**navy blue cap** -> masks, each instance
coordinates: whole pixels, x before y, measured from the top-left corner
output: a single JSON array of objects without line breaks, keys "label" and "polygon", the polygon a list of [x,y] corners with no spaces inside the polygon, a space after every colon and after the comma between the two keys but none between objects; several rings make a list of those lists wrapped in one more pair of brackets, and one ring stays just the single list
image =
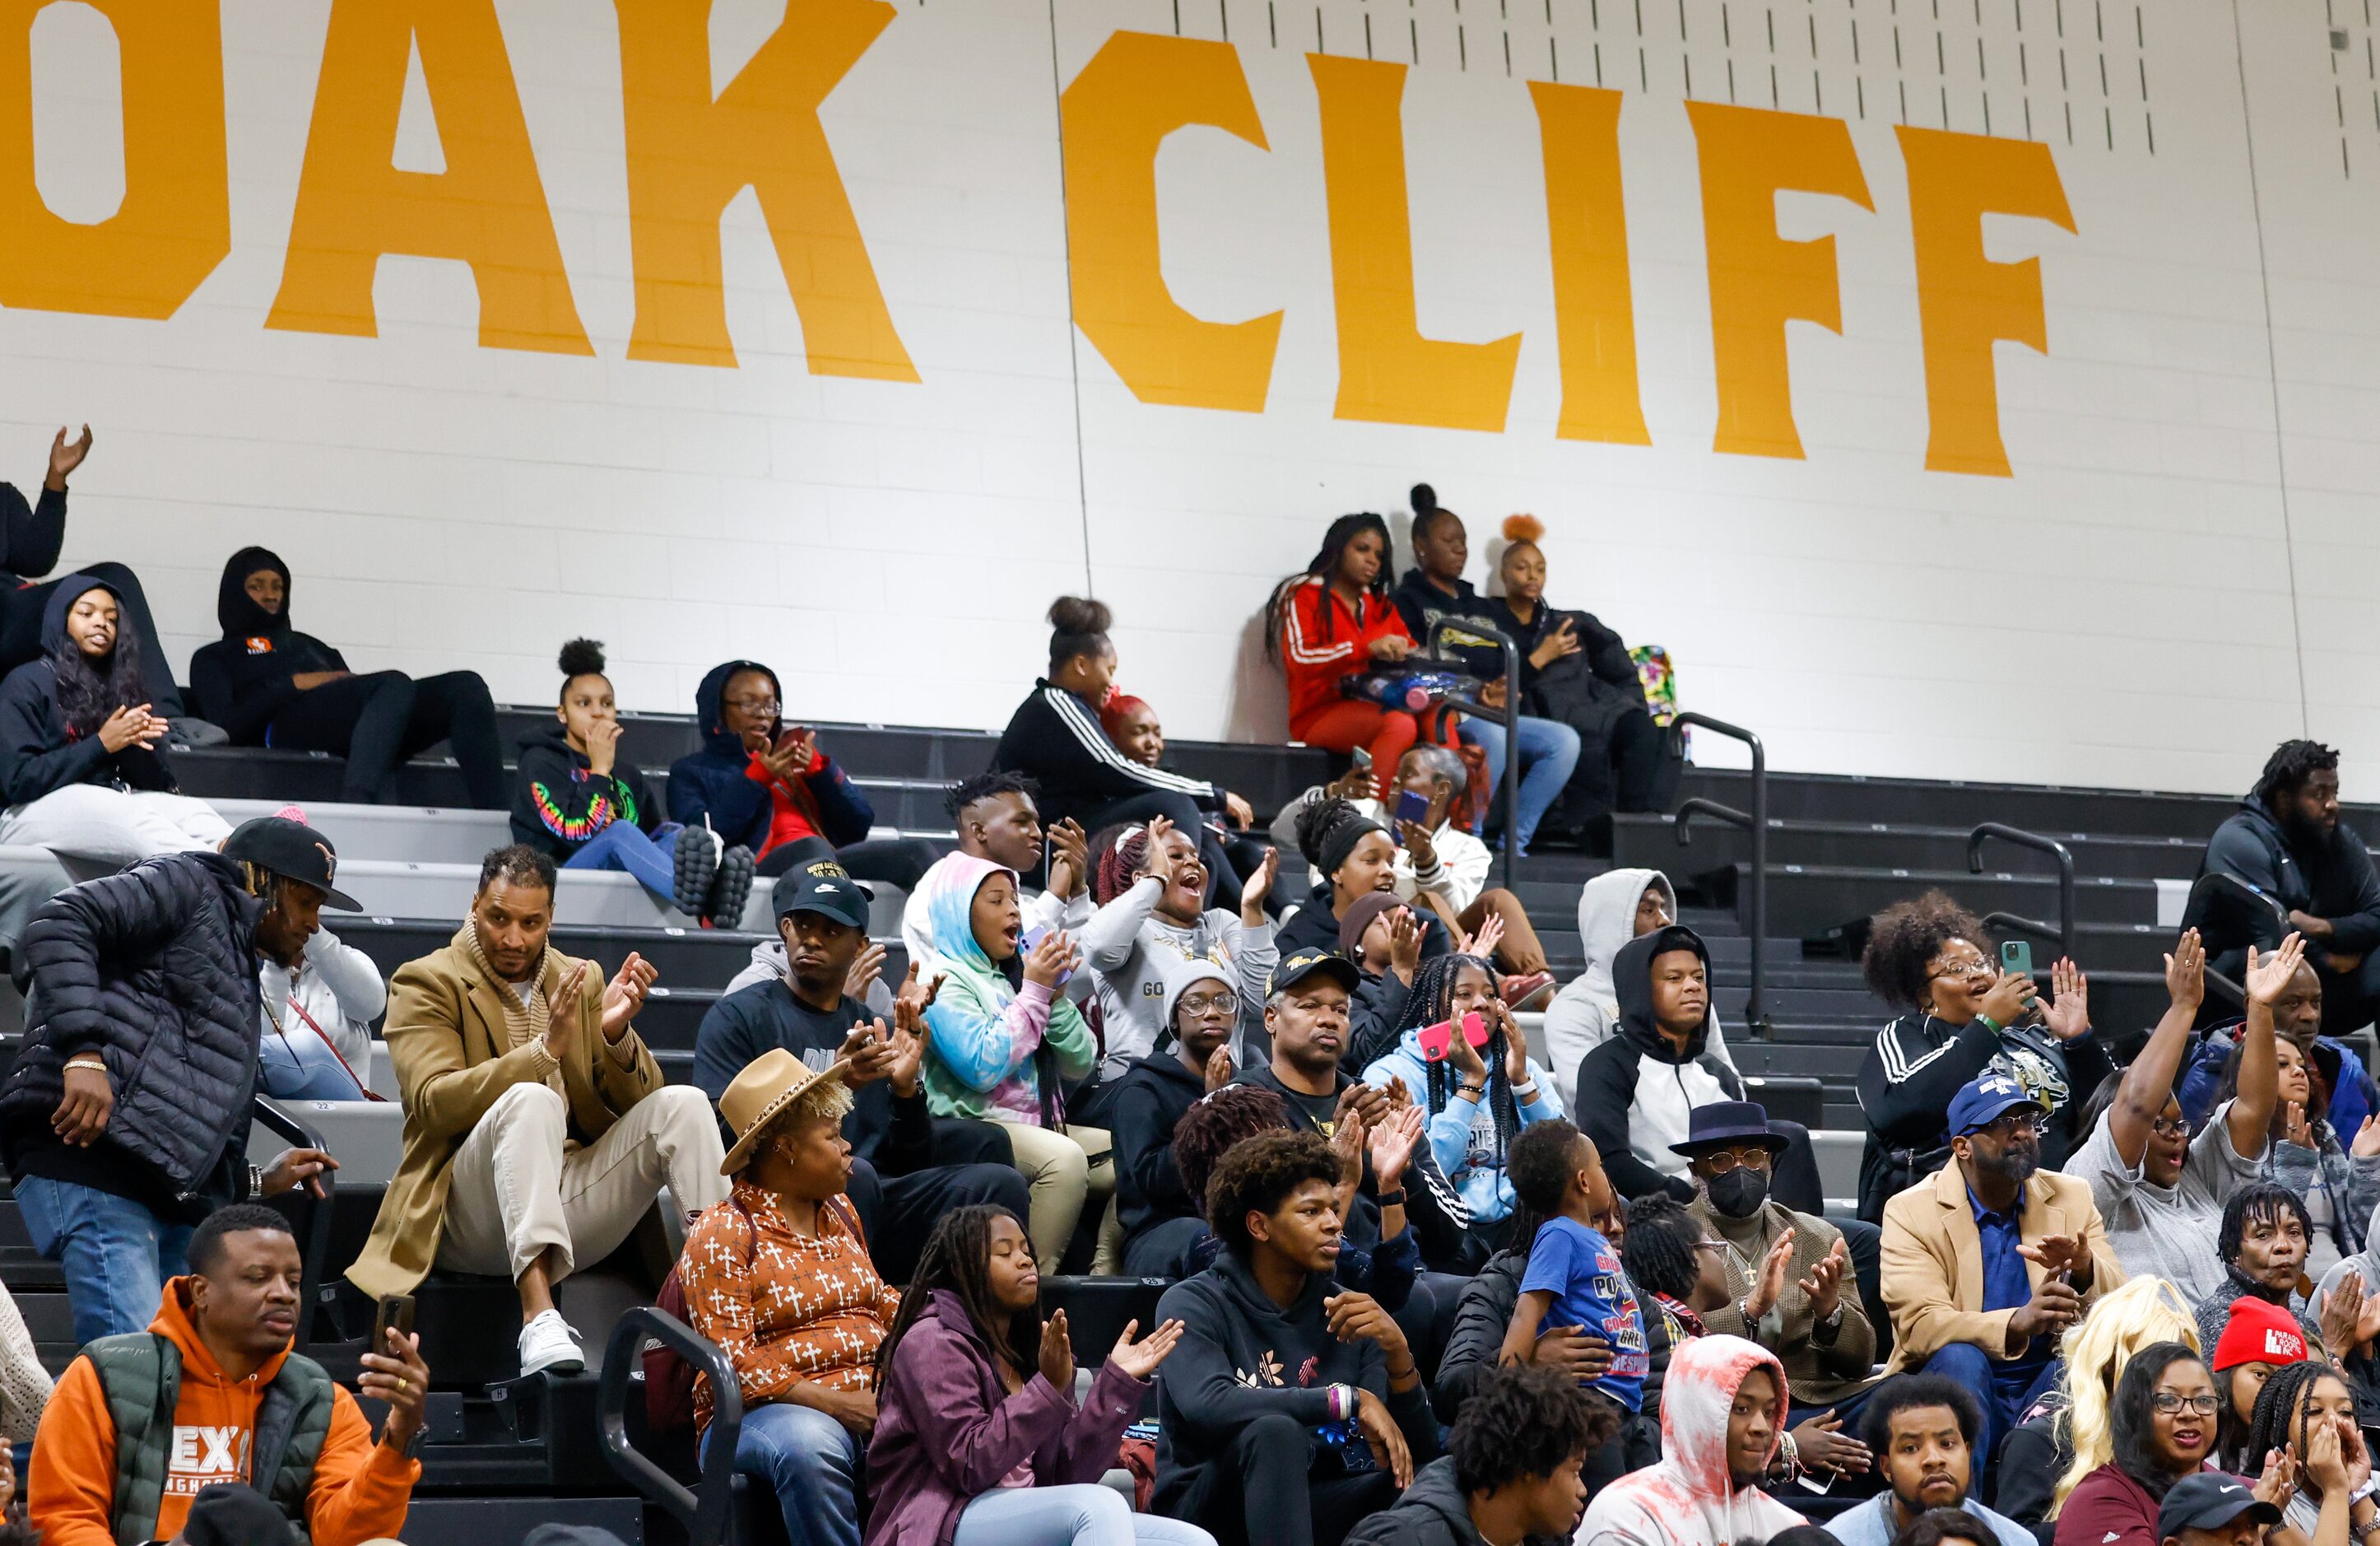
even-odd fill
[{"label": "navy blue cap", "polygon": [[1950,1137],[1964,1136],[1982,1129],[2010,1111],[2022,1105],[2040,1112],[2040,1104],[2022,1083],[2010,1075],[1995,1070],[1988,1070],[1965,1085],[1954,1095],[1948,1108],[1948,1130]]}]

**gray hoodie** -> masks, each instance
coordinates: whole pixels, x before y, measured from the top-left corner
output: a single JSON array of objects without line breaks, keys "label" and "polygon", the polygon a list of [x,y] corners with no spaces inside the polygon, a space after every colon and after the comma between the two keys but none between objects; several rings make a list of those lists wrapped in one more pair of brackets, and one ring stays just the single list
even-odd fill
[{"label": "gray hoodie", "polygon": [[[1617,1029],[1621,1015],[1611,973],[1613,957],[1633,938],[1636,908],[1646,889],[1658,887],[1673,920],[1678,913],[1675,891],[1662,871],[1645,869],[1615,869],[1585,883],[1578,902],[1578,925],[1586,964],[1581,975],[1563,987],[1545,1013],[1544,1031],[1550,1069],[1567,1095],[1573,1090],[1582,1060]],[[1713,1008],[1705,1052],[1733,1070],[1734,1065]]]}]

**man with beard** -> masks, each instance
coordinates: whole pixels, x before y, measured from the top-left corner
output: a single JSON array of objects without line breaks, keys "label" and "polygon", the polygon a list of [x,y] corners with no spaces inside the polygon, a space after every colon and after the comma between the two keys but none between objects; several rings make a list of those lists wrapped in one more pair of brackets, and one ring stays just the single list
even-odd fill
[{"label": "man with beard", "polygon": [[1771,1167],[1788,1141],[1769,1126],[1765,1108],[1748,1101],[1703,1105],[1690,1112],[1688,1138],[1670,1147],[1686,1158],[1697,1196],[1689,1206],[1723,1242],[1728,1303],[1702,1316],[1707,1333],[1746,1337],[1779,1356],[1799,1422],[1805,1408],[1818,1408],[1833,1442],[1822,1446],[1797,1446],[1803,1467],[1843,1476],[1866,1472],[1869,1457],[1856,1439],[1860,1409],[1871,1387],[1876,1338],[1851,1274],[1849,1247],[1835,1225],[1769,1199]]},{"label": "man with beard", "polygon": [[1866,1404],[1864,1431],[1888,1491],[1828,1522],[1826,1528],[1846,1546],[1888,1546],[1923,1514],[1935,1509],[1961,1509],[1992,1530],[1999,1546],[2036,1546],[2034,1537],[2023,1526],[1987,1508],[1968,1495],[1973,1480],[1975,1448],[1982,1430],[1982,1409],[1973,1393],[1957,1382],[1938,1376],[1918,1374],[1895,1377],[1876,1389]]},{"label": "man with beard", "polygon": [[2000,1436],[2055,1377],[2057,1334],[2081,1318],[2096,1296],[2124,1281],[2086,1182],[2038,1169],[2040,1132],[2046,1114],[2021,1082],[2007,1074],[1988,1072],[1961,1088],[1948,1108],[1952,1160],[1932,1176],[1894,1197],[1885,1208],[1881,1287],[1898,1338],[1889,1373],[1916,1369],[1943,1375],[1976,1393],[1984,1410],[1983,1438],[1975,1449],[1988,1460]]},{"label": "man with beard", "polygon": [[[2257,784],[2211,838],[2200,872],[2226,873],[2254,887],[2287,908],[2289,927],[2308,940],[2307,958],[2323,980],[2323,1030],[2341,1036],[2372,1021],[2380,1005],[2380,883],[2362,835],[2339,822],[2338,752],[2319,742],[2293,738],[2272,753]],[[2264,910],[2218,904],[2204,922],[2214,968],[2237,980],[2250,942],[2270,951],[2279,943],[2278,929]]]}]

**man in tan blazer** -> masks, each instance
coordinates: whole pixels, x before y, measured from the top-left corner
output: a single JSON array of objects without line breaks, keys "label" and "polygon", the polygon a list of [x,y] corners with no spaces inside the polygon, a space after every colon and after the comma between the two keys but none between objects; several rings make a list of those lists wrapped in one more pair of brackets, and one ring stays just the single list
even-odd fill
[{"label": "man in tan blazer", "polygon": [[1985,1457],[2055,1376],[2057,1338],[2101,1294],[2124,1282],[2086,1182],[2040,1168],[2039,1133],[2046,1115],[2020,1080],[1989,1068],[1960,1090],[1948,1109],[1952,1157],[1937,1174],[1893,1197],[1885,1208],[1879,1285],[1895,1330],[1896,1345],[1888,1373],[1916,1369],[1950,1377],[1978,1394],[1985,1425],[1975,1453]]},{"label": "man in tan blazer", "polygon": [[583,1368],[580,1345],[552,1304],[552,1284],[620,1246],[667,1183],[678,1208],[700,1211],[725,1198],[719,1127],[707,1098],[695,1087],[669,1087],[631,1024],[657,972],[633,952],[607,984],[594,962],[566,958],[548,944],[557,870],[550,857],[516,844],[488,854],[470,914],[449,945],[401,967],[394,976],[384,1032],[402,1092],[406,1118],[403,1159],[349,1281],[372,1296],[409,1293],[434,1266],[516,1280],[525,1321],[519,1341],[523,1373]]}]

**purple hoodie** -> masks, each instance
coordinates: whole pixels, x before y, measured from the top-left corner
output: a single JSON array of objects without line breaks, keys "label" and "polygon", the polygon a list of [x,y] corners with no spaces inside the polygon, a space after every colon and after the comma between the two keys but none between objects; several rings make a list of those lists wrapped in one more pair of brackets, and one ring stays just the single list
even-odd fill
[{"label": "purple hoodie", "polygon": [[965,1506],[1029,1460],[1036,1485],[1096,1483],[1116,1463],[1120,1438],[1142,1404],[1148,1383],[1125,1375],[1111,1361],[1099,1369],[1085,1405],[1077,1411],[1072,1391],[1059,1392],[1038,1371],[1013,1395],[1006,1393],[989,1345],[956,1296],[938,1289],[897,1347],[879,1398],[878,1418],[867,1451],[871,1512],[865,1546],[949,1546]]}]

